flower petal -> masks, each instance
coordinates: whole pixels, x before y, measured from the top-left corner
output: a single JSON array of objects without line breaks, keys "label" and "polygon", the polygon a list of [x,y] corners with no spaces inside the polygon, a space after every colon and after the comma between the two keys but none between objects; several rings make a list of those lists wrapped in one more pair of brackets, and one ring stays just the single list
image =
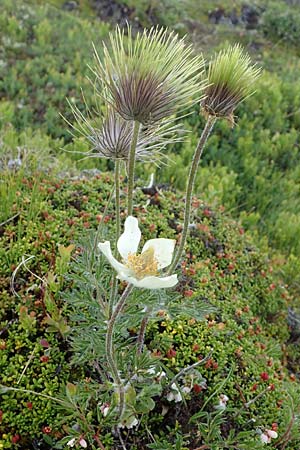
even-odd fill
[{"label": "flower petal", "polygon": [[117,247],[120,254],[125,261],[127,260],[128,254],[136,254],[139,244],[141,237],[141,232],[138,225],[138,220],[132,216],[128,216],[125,222],[124,227],[124,232],[119,238],[117,243]]},{"label": "flower petal", "polygon": [[118,278],[126,281],[132,284],[137,287],[141,288],[150,289],[156,289],[167,288],[175,286],[178,283],[177,274],[165,277],[150,276],[139,280],[132,276],[125,274],[127,273],[118,272]]},{"label": "flower petal", "polygon": [[119,273],[121,272],[125,274],[129,275],[133,274],[131,273],[133,272],[124,265],[116,260],[113,255],[111,249],[110,242],[108,241],[103,242],[105,243],[99,243],[98,246],[99,249],[102,253],[108,260],[112,267]]},{"label": "flower petal", "polygon": [[158,263],[158,269],[165,268],[171,264],[176,241],[172,239],[160,238],[155,239],[151,239],[146,242],[142,250],[142,253],[150,248],[154,249],[154,257]]}]

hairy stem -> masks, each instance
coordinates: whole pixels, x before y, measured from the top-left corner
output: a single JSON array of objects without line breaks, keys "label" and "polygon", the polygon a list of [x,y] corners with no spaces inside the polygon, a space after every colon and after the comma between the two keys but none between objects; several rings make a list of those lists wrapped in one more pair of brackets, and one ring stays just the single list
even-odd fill
[{"label": "hairy stem", "polygon": [[119,397],[118,414],[119,420],[122,416],[125,408],[125,392],[123,384],[119,375],[117,364],[115,358],[113,344],[114,331],[116,322],[125,305],[127,299],[133,288],[133,287],[130,283],[124,291],[122,295],[116,305],[108,322],[107,327],[107,331],[106,335],[105,346],[107,362],[113,378],[114,382],[117,386]]},{"label": "hairy stem", "polygon": [[127,211],[128,216],[132,215],[133,209],[133,199],[134,181],[135,161],[136,153],[136,149],[138,138],[140,127],[140,123],[137,121],[134,122],[132,139],[130,149],[128,165],[128,191],[127,195],[128,201],[128,213]]},{"label": "hairy stem", "polygon": [[191,365],[184,368],[173,377],[173,378],[166,387],[165,390],[169,389],[172,385],[174,383],[182,376],[190,371],[203,364],[211,358],[212,354],[212,352],[210,352],[206,357],[196,362]]},{"label": "hairy stem", "polygon": [[[116,159],[115,164],[114,178],[115,190],[115,213],[116,231],[115,254],[116,256],[117,250],[117,243],[121,233],[120,209],[120,161]],[[118,283],[116,274],[114,274],[112,284],[110,295],[109,304],[109,318],[112,313],[112,309],[117,295]]]},{"label": "hairy stem", "polygon": [[206,143],[209,136],[217,119],[213,116],[208,116],[205,126],[202,133],[195,151],[190,169],[186,191],[185,203],[184,220],[183,228],[180,241],[179,246],[176,252],[172,263],[169,269],[169,274],[171,274],[176,268],[181,258],[185,245],[187,237],[191,211],[192,198],[195,180],[201,156]]},{"label": "hairy stem", "polygon": [[151,312],[152,311],[147,309],[149,308],[146,308],[145,315],[142,320],[138,336],[137,341],[137,353],[139,356],[142,352],[143,347],[144,343],[145,333],[146,329],[149,319]]}]

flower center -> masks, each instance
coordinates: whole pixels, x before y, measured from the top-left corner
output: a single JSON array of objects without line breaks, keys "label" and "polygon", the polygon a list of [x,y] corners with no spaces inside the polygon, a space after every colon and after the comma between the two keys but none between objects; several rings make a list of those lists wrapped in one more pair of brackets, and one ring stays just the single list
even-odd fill
[{"label": "flower center", "polygon": [[133,254],[129,254],[127,258],[126,265],[129,268],[133,271],[136,278],[141,279],[147,276],[152,276],[158,274],[158,263],[154,256],[154,248],[150,248],[139,255]]}]

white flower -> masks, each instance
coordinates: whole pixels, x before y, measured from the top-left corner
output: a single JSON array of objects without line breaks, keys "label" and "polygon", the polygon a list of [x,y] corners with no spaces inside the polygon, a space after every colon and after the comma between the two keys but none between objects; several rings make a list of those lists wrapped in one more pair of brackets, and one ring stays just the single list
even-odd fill
[{"label": "white flower", "polygon": [[168,393],[167,398],[168,401],[175,401],[175,403],[182,401],[182,396],[177,387],[175,383],[172,383],[171,387],[171,391]]},{"label": "white flower", "polygon": [[105,403],[101,405],[100,410],[102,413],[104,417],[106,417],[109,411],[110,404],[109,403]]},{"label": "white flower", "polygon": [[134,416],[133,415],[128,417],[123,418],[123,420],[122,422],[118,424],[118,428],[125,428],[130,429],[138,425],[139,423],[138,419]]},{"label": "white flower", "polygon": [[87,441],[86,443],[85,439],[81,438],[79,441],[80,446],[83,448],[87,448]]},{"label": "white flower", "polygon": [[260,435],[261,441],[265,444],[266,444],[271,442],[271,438],[265,433],[263,433]]},{"label": "white flower", "polygon": [[153,375],[156,381],[161,381],[162,378],[167,376],[166,375],[166,374],[161,368],[152,366],[147,371],[148,374]]},{"label": "white flower", "polygon": [[229,399],[227,395],[223,394],[221,394],[219,398],[219,404],[214,408],[219,409],[225,409],[227,404],[227,402]]},{"label": "white flower", "polygon": [[110,242],[106,241],[98,244],[100,250],[108,260],[112,267],[117,271],[119,279],[124,280],[139,288],[154,289],[166,288],[175,286],[178,282],[177,275],[173,275],[164,277],[159,277],[159,271],[171,264],[176,240],[162,238],[152,239],[147,241],[142,250],[141,254],[137,255],[137,251],[141,237],[141,232],[138,225],[138,220],[132,216],[128,216],[125,222],[124,232],[119,238],[117,244],[118,251],[123,259],[123,264],[116,260],[112,254]]},{"label": "white flower", "polygon": [[266,430],[266,432],[270,438],[276,439],[278,436],[277,432],[273,430]]},{"label": "white flower", "polygon": [[192,388],[191,386],[185,386],[182,388],[182,392],[186,393],[187,394],[191,392]]},{"label": "white flower", "polygon": [[277,432],[273,430],[266,429],[260,436],[262,442],[265,444],[271,443],[271,439],[276,439],[278,436]]},{"label": "white flower", "polygon": [[70,447],[74,447],[76,440],[77,439],[73,438],[69,441],[68,441],[66,445]]}]

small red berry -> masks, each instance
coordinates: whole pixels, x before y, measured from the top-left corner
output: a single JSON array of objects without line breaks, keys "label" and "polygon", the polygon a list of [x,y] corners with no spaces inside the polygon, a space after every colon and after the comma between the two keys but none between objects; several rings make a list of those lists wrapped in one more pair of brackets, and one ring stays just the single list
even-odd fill
[{"label": "small red berry", "polygon": [[197,352],[200,348],[199,344],[194,344],[192,348],[193,352]]},{"label": "small red berry", "polygon": [[45,355],[44,355],[40,357],[40,361],[44,363],[47,363],[49,361],[49,357]]},{"label": "small red berry", "polygon": [[27,402],[26,405],[28,409],[32,409],[33,407],[33,406],[32,402]]},{"label": "small red berry", "polygon": [[202,391],[202,387],[198,384],[194,384],[193,387],[193,391],[197,394],[198,394]]},{"label": "small red berry", "polygon": [[266,381],[269,379],[269,376],[267,372],[262,372],[260,375],[261,380]]},{"label": "small red berry", "polygon": [[43,339],[40,340],[40,345],[45,348],[49,348],[50,346],[50,345],[47,340],[43,338]]},{"label": "small red berry", "polygon": [[193,294],[194,293],[193,290],[188,290],[184,291],[184,296],[187,297],[191,297]]},{"label": "small red berry", "polygon": [[14,445],[15,444],[20,440],[20,435],[18,434],[14,434],[16,435],[12,436],[11,441]]},{"label": "small red berry", "polygon": [[172,358],[176,356],[176,351],[174,349],[170,348],[166,354],[167,358],[171,359]]}]

